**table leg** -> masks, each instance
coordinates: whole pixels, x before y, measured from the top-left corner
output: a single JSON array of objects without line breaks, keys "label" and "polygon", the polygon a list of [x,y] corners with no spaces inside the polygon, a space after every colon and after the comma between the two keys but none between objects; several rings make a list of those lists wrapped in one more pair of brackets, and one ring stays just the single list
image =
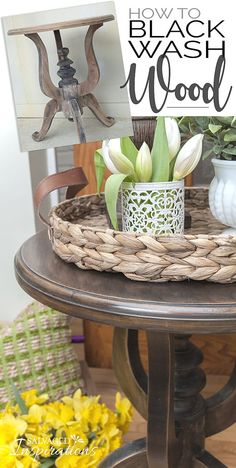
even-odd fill
[{"label": "table leg", "polygon": [[227,466],[222,463],[218,460],[212,455],[209,452],[205,451],[195,459],[194,468],[227,468]]},{"label": "table leg", "polygon": [[59,88],[54,85],[52,81],[50,76],[49,69],[48,57],[45,45],[40,37],[37,33],[32,33],[30,34],[26,34],[25,36],[32,40],[36,46],[38,51],[39,61],[39,79],[40,87],[43,93],[47,96],[60,101],[60,93]]},{"label": "table leg", "polygon": [[101,24],[90,25],[86,34],[84,47],[85,49],[85,54],[88,68],[88,72],[86,80],[82,82],[79,86],[79,94],[82,96],[91,92],[96,86],[99,80],[100,76],[100,71],[99,67],[94,51],[93,44],[93,40],[94,34],[104,23],[99,23]]},{"label": "table leg", "polygon": [[98,102],[94,95],[93,96],[92,92],[81,97],[81,103],[83,107],[88,107],[93,113],[101,123],[108,127],[112,126],[115,122],[115,119],[112,117],[106,116]]},{"label": "table leg", "polygon": [[155,468],[227,468],[219,461],[204,449],[205,436],[206,403],[200,393],[206,382],[204,371],[199,367],[203,358],[201,351],[189,340],[190,336],[184,335],[177,335],[147,331],[149,363],[149,372],[147,377],[141,365],[138,347],[137,331],[116,329],[114,335],[114,345],[113,349],[114,363],[114,368],[121,387],[134,406],[148,421],[148,429],[146,447],[146,452],[143,444],[142,454],[137,450],[135,443],[123,447],[106,458],[100,466],[104,468],[130,467]]},{"label": "table leg", "polygon": [[68,103],[70,107],[72,116],[73,116],[73,121],[75,122],[78,135],[79,139],[79,143],[86,143],[86,137],[83,125],[80,108],[79,104],[77,100],[78,99],[70,99]]},{"label": "table leg", "polygon": [[94,52],[93,43],[94,32],[102,26],[103,26],[103,22],[99,24],[89,26],[85,39],[85,52],[87,63],[88,68],[88,72],[87,77],[85,81],[78,85],[78,92],[81,98],[81,102],[83,107],[88,107],[93,113],[101,123],[108,127],[112,126],[115,122],[114,118],[106,116],[94,95],[90,92],[96,87],[100,77],[100,73],[99,66]]},{"label": "table leg", "polygon": [[51,125],[53,119],[56,113],[61,110],[61,94],[59,89],[53,83],[50,76],[49,69],[48,57],[45,45],[37,33],[33,33],[29,34],[24,35],[32,40],[36,46],[38,51],[39,61],[39,79],[40,87],[43,93],[47,96],[52,98],[52,100],[48,102],[45,108],[42,126],[39,132],[37,131],[32,134],[33,139],[38,142],[44,139]]},{"label": "table leg", "polygon": [[148,381],[148,417],[147,440],[147,456],[149,468],[176,468],[179,460],[180,454],[177,448],[177,441],[175,432],[174,413],[174,339],[172,335],[166,334],[162,334],[158,335],[154,332],[147,332],[148,346],[148,366],[149,370]]},{"label": "table leg", "polygon": [[37,131],[36,131],[32,134],[32,138],[36,141],[38,142],[44,139],[50,127],[54,117],[56,113],[60,110],[60,106],[56,100],[52,99],[46,105],[44,112],[44,114],[42,126],[39,132]]},{"label": "table leg", "polygon": [[207,437],[213,435],[222,431],[226,429],[236,422],[236,364],[227,384],[219,391],[214,395],[206,400],[206,415],[205,432]]}]

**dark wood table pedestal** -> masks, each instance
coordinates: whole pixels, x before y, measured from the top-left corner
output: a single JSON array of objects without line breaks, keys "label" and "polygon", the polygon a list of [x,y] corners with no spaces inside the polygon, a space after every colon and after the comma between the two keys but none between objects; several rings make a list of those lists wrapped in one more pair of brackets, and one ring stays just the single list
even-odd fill
[{"label": "dark wood table pedestal", "polygon": [[147,331],[148,352],[149,358],[148,365],[149,371],[147,376],[143,368],[139,357],[138,340],[138,332],[134,330],[127,330],[115,328],[114,335],[113,362],[117,378],[124,392],[138,412],[148,421],[147,440],[143,439],[132,443],[111,454],[99,467],[104,468],[127,467],[154,468],[226,468],[226,466],[205,450],[205,438],[223,430],[235,422],[236,388],[232,383],[236,380],[236,371],[227,386],[216,395],[205,401],[200,393],[206,383],[206,377],[204,372],[199,366],[203,359],[202,352],[190,340],[190,335],[177,335],[152,331]]},{"label": "dark wood table pedestal", "polygon": [[[110,455],[101,463],[100,468],[147,468],[228,468],[205,449],[205,439],[225,429],[236,422],[236,367],[225,387],[208,399],[202,398],[201,391],[206,383],[206,377],[203,370],[199,367],[203,359],[202,353],[191,341],[191,333],[236,333],[236,285],[220,285],[202,282],[165,283],[155,284],[133,282],[120,275],[90,271],[80,271],[74,265],[66,264],[53,253],[46,232],[41,232],[26,242],[16,255],[15,264],[16,277],[23,289],[36,299],[65,313],[87,319],[103,322],[114,326],[113,355],[114,368],[119,382],[124,392],[137,410],[148,422],[147,437],[125,445]],[[145,329],[147,334],[148,352],[148,375],[144,370],[140,357],[138,343],[138,329]]]},{"label": "dark wood table pedestal", "polygon": [[[46,105],[44,113],[42,126],[40,130],[33,133],[32,138],[38,142],[44,139],[49,130],[56,113],[62,111],[65,117],[69,120],[74,122],[78,133],[79,143],[86,143],[86,137],[82,117],[84,107],[88,107],[100,122],[109,127],[115,123],[114,118],[105,115],[95,96],[91,93],[97,85],[100,77],[100,72],[98,63],[93,48],[93,38],[96,31],[103,26],[104,22],[114,20],[113,14],[81,20],[64,22],[38,26],[30,28],[24,28],[9,30],[7,35],[16,35],[23,34],[34,42],[38,51],[39,61],[39,81],[42,92],[51,99]],[[63,46],[60,30],[74,27],[85,26],[89,26],[85,38],[84,46],[88,69],[87,79],[80,84],[74,76],[76,70],[71,66],[73,62],[68,56],[69,52],[68,48]],[[53,83],[50,76],[47,50],[44,43],[37,32],[53,31],[56,44],[58,59],[58,74],[61,79],[56,87]]]}]

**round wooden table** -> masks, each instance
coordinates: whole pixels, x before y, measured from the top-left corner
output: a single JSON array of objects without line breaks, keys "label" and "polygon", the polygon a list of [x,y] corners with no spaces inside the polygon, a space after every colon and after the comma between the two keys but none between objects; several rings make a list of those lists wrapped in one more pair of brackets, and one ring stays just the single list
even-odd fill
[{"label": "round wooden table", "polygon": [[[29,295],[47,305],[67,314],[112,325],[115,327],[113,352],[114,368],[121,387],[134,406],[148,421],[147,439],[141,439],[124,446],[107,457],[100,466],[104,468],[123,467],[148,468],[222,468],[226,466],[205,450],[204,445],[205,438],[226,429],[236,421],[236,368],[225,387],[213,396],[206,400],[200,395],[206,381],[204,372],[199,366],[203,358],[202,353],[189,339],[192,333],[236,333],[236,285],[220,285],[203,282],[153,283],[132,282],[121,275],[79,270],[74,264],[66,264],[52,252],[46,231],[42,231],[25,242],[16,255],[15,260],[15,269],[18,282]],[[138,346],[138,329],[145,329],[147,334],[149,362],[148,376],[142,367]]]}]

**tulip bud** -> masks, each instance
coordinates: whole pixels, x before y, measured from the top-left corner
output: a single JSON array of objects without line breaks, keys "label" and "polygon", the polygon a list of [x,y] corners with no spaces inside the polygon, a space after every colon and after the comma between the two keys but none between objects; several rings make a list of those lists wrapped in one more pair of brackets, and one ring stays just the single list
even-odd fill
[{"label": "tulip bud", "polygon": [[109,156],[117,171],[122,174],[132,175],[136,178],[134,167],[130,160],[124,155],[120,152],[114,149],[110,148],[109,149]]},{"label": "tulip bud", "polygon": [[136,162],[136,173],[140,182],[149,182],[151,178],[152,174],[152,159],[150,151],[148,145],[144,142],[138,152]]},{"label": "tulip bud", "polygon": [[116,168],[111,159],[109,153],[109,149],[110,147],[118,151],[122,151],[120,149],[120,139],[110,139],[112,140],[107,140],[103,141],[102,148],[102,153],[104,162],[106,166],[111,173],[119,173],[120,171]]},{"label": "tulip bud", "polygon": [[175,119],[167,117],[166,119],[165,117],[165,127],[168,144],[169,154],[169,160],[171,161],[177,154],[180,148],[181,138],[179,128],[177,123]]},{"label": "tulip bud", "polygon": [[202,152],[202,148],[203,134],[197,134],[188,140],[181,149],[177,157],[174,168],[173,176],[173,180],[179,180],[184,178],[194,170],[198,163],[201,157]]}]

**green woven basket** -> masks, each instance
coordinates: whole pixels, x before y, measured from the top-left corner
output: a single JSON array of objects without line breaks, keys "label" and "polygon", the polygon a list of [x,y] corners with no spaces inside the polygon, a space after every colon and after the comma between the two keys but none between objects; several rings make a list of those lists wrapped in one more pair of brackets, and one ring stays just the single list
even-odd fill
[{"label": "green woven basket", "polygon": [[36,388],[39,393],[45,392],[49,394],[50,399],[57,399],[64,395],[71,395],[77,388],[83,388],[80,366],[73,347],[71,343],[71,331],[69,325],[69,319],[66,315],[44,306],[35,302],[25,309],[11,324],[3,326],[0,331],[0,408],[4,407],[7,402],[14,403],[14,397],[12,389],[12,381],[20,391],[25,391],[32,388]]}]

